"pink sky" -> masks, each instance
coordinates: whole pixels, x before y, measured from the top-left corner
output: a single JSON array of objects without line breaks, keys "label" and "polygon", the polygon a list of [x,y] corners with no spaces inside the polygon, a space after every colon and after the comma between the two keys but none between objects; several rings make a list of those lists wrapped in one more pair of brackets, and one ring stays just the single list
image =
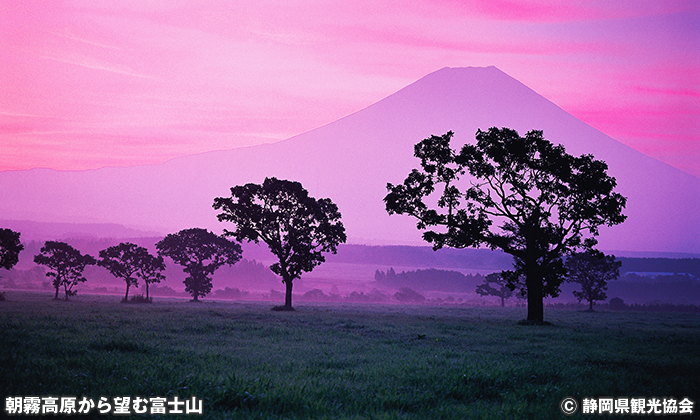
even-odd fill
[{"label": "pink sky", "polygon": [[441,67],[495,65],[585,122],[639,150],[700,178],[700,4],[696,0],[680,1],[637,0],[611,2],[607,0],[560,1],[456,0],[401,2],[386,0],[330,2],[324,0],[286,1],[52,1],[0,1],[0,171],[32,168],[79,169],[158,163],[177,156],[277,141],[324,125],[371,104]]}]

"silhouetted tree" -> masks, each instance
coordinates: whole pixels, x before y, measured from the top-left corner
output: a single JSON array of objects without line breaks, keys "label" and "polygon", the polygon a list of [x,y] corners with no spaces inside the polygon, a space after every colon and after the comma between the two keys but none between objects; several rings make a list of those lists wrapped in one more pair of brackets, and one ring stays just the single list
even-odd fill
[{"label": "silhouetted tree", "polygon": [[261,240],[267,244],[271,252],[277,257],[278,261],[270,266],[272,271],[281,276],[286,289],[284,310],[292,310],[292,290],[293,280],[301,277],[302,272],[309,272],[326,260],[322,252],[336,253],[337,245],[346,241],[345,228],[340,220],[341,216],[336,205],[328,198],[316,199],[310,196],[299,182],[266,178],[262,185],[251,183],[231,188],[231,197],[215,197],[213,208],[223,210],[217,216],[219,221],[232,222],[235,226],[234,231],[225,230],[223,235],[235,237],[239,241],[245,240],[257,243]]},{"label": "silhouetted tree", "polygon": [[165,276],[161,273],[166,269],[162,255],[155,256],[151,255],[144,247],[139,256],[140,263],[138,268],[137,275],[143,279],[146,286],[146,300],[150,302],[149,293],[149,286],[155,283],[159,283],[165,279]]},{"label": "silhouetted tree", "polygon": [[134,274],[138,269],[139,261],[137,249],[141,247],[129,242],[109,247],[99,252],[99,258],[97,265],[106,268],[114,277],[121,278],[126,282],[126,293],[123,302],[127,302],[129,290],[131,286],[138,287],[138,280]]},{"label": "silhouetted tree", "polygon": [[24,248],[23,244],[21,244],[19,239],[21,234],[10,229],[2,228],[0,231],[0,267],[9,270],[19,261],[19,254]]},{"label": "silhouetted tree", "polygon": [[239,244],[201,228],[184,229],[175,234],[170,234],[156,244],[159,254],[170,258],[176,263],[183,266],[183,271],[188,274],[184,281],[186,291],[192,295],[194,301],[198,301],[200,296],[203,297],[212,290],[212,274],[223,265],[233,265],[241,259],[242,250]]},{"label": "silhouetted tree", "polygon": [[577,253],[573,253],[566,258],[565,265],[567,272],[567,281],[577,283],[581,285],[581,291],[573,291],[574,296],[580,301],[585,300],[589,302],[589,311],[593,311],[593,302],[607,299],[607,282],[618,278],[622,262],[616,261],[614,255],[608,255],[596,250],[586,250],[588,251]]},{"label": "silhouetted tree", "polygon": [[[509,299],[513,295],[513,291],[508,287],[507,282],[502,273],[498,272],[499,273],[492,273],[485,276],[483,284],[477,286],[476,293],[482,296],[495,296],[501,298],[501,306],[504,307],[505,300]],[[492,283],[497,287],[491,287]]]},{"label": "silhouetted tree", "polygon": [[[621,214],[627,200],[613,190],[617,182],[606,173],[607,165],[589,155],[575,157],[566,153],[563,145],[555,146],[543,137],[542,131],[531,131],[521,138],[515,130],[493,128],[485,132],[478,130],[476,134],[477,145],[465,144],[459,152],[449,147],[453,132],[423,140],[415,146],[415,156],[421,160],[422,170],[414,169],[401,185],[387,184],[388,193],[384,200],[389,214],[408,214],[418,219],[417,228],[425,231],[422,237],[437,249],[447,246],[457,248],[487,246],[493,249],[501,249],[514,257],[514,270],[504,272],[510,288],[526,288],[528,300],[528,322],[543,323],[543,297],[558,296],[565,273],[562,256],[581,248],[595,247],[599,226],[621,224],[627,217]],[[439,198],[433,194],[439,188]],[[437,203],[433,209],[428,203]]]},{"label": "silhouetted tree", "polygon": [[53,277],[53,285],[55,289],[55,295],[54,299],[58,299],[59,288],[63,285],[65,294],[65,300],[77,294],[77,290],[72,290],[78,283],[85,282],[86,278],[82,274],[86,266],[96,264],[95,258],[90,255],[84,255],[67,243],[54,241],[46,241],[44,246],[40,250],[40,254],[34,256],[34,262],[49,268],[45,276]]},{"label": "silhouetted tree", "polygon": [[148,299],[148,291],[149,283],[160,282],[164,277],[161,273],[165,268],[163,260],[160,256],[156,257],[150,254],[146,248],[129,242],[125,242],[100,251],[99,256],[100,259],[97,264],[109,270],[112,275],[118,278],[122,278],[126,284],[126,291],[123,302],[127,302],[129,291],[131,286],[138,287],[138,277],[142,278],[146,284],[146,299]]}]

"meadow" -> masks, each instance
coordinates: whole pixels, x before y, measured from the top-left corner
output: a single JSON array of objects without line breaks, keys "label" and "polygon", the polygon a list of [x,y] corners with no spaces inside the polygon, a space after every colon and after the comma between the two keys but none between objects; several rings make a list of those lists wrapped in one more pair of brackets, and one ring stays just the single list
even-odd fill
[{"label": "meadow", "polygon": [[[202,398],[204,419],[564,419],[558,407],[563,397],[667,397],[700,399],[700,316],[694,314],[614,312],[587,313],[568,310],[546,309],[544,318],[553,325],[539,326],[517,324],[526,317],[526,308],[298,303],[295,312],[272,312],[270,302],[214,301],[207,299],[200,303],[156,298],[153,304],[120,304],[115,296],[79,295],[69,302],[52,300],[49,293],[11,292],[0,306],[0,389],[3,397],[37,395],[108,397],[122,396]],[[573,418],[593,418],[579,412]],[[104,418],[93,411],[91,417]]]}]

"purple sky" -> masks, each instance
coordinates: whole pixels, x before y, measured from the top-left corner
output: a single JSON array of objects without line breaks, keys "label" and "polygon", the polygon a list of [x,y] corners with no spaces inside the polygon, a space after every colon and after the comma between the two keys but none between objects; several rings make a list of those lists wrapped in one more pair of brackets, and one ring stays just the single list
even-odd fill
[{"label": "purple sky", "polygon": [[96,1],[0,1],[0,171],[33,168],[78,169],[158,163],[177,156],[281,140],[326,124],[371,104],[439,68],[495,65],[585,122],[631,146],[700,178],[700,2],[643,0],[612,2],[608,0],[559,1],[457,0],[403,2],[382,0],[342,2],[314,1]]}]

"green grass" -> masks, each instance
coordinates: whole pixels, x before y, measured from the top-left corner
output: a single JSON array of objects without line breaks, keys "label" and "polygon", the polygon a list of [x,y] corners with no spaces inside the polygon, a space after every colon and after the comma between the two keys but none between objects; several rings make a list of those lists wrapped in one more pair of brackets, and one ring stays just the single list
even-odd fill
[{"label": "green grass", "polygon": [[518,326],[526,309],[323,304],[298,304],[296,312],[271,312],[271,303],[256,303],[164,301],[156,298],[152,305],[123,305],[115,297],[79,296],[68,302],[53,301],[49,295],[13,292],[0,306],[0,388],[2,395],[86,395],[96,400],[101,396],[171,396],[204,398],[204,418],[307,419],[533,419],[564,418],[557,407],[564,396],[597,396],[689,397],[697,402],[700,385],[700,316],[687,314],[610,312],[587,313],[546,309],[545,316],[552,326]]}]

